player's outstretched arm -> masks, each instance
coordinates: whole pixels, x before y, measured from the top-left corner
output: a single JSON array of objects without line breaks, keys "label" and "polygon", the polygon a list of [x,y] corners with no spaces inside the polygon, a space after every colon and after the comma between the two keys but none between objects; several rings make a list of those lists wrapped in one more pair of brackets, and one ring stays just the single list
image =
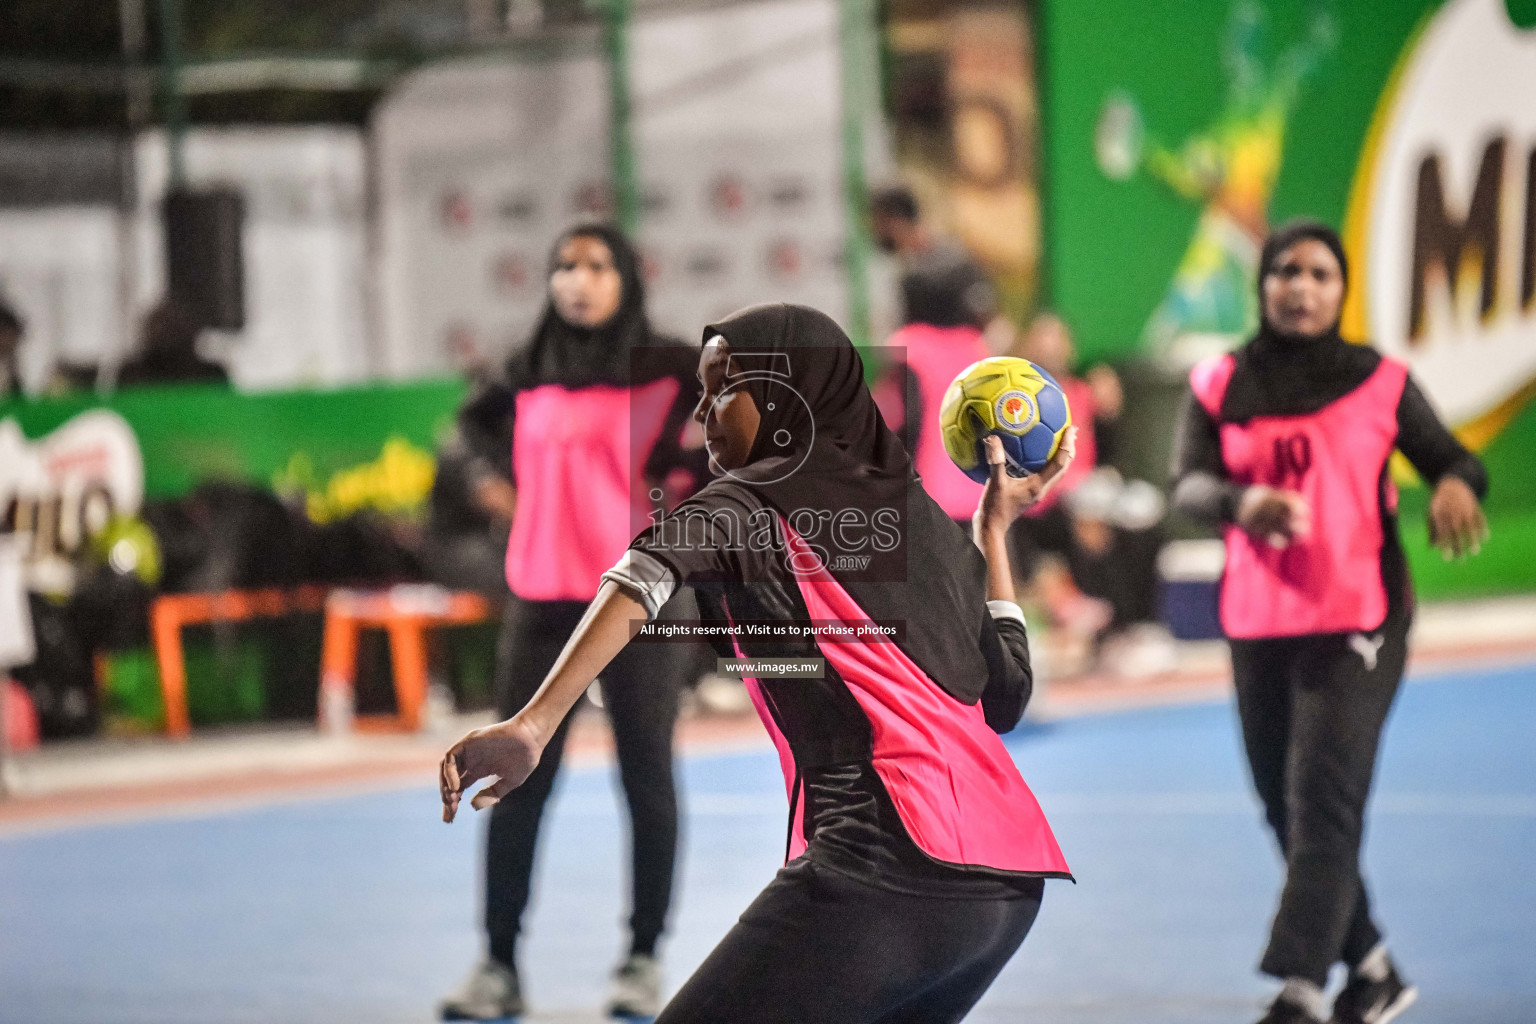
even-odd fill
[{"label": "player's outstretched arm", "polygon": [[535,768],[550,737],[591,683],[629,641],[631,621],[647,617],[643,606],[610,581],[604,583],[540,688],[524,708],[508,720],[471,731],[446,753],[440,765],[440,785],[444,822],[453,822],[463,793],[480,779],[495,777],[497,781],[476,794],[471,805],[478,811],[490,806],[525,781]]}]

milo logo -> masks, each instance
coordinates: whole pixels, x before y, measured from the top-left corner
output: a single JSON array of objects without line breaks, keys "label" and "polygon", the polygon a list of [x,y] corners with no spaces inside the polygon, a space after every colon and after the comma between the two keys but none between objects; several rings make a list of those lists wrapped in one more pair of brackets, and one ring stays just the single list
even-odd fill
[{"label": "milo logo", "polygon": [[115,411],[94,408],[75,416],[41,439],[29,442],[14,419],[0,420],[0,535],[16,535],[32,580],[46,580],[40,589],[61,585],[71,575],[67,560],[107,526],[114,515],[137,515],[144,497],[144,472],[141,450],[131,426]]},{"label": "milo logo", "polygon": [[1408,361],[1435,404],[1475,444],[1487,442],[1529,397],[1536,382],[1536,103],[1536,33],[1513,24],[1503,0],[1449,0],[1412,41],[1379,105],[1357,174],[1345,238],[1362,287],[1352,292],[1345,313],[1346,334],[1374,340],[1383,350]]}]

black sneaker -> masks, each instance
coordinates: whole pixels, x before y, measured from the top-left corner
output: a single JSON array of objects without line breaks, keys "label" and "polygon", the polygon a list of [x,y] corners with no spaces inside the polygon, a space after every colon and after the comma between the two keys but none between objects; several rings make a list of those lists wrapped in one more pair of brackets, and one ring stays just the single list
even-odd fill
[{"label": "black sneaker", "polygon": [[1395,965],[1389,965],[1387,978],[1376,981],[1353,975],[1335,1000],[1330,1024],[1386,1024],[1396,1018],[1416,1000],[1418,993],[1416,988],[1406,983],[1398,974]]},{"label": "black sneaker", "polygon": [[1325,1024],[1289,999],[1277,997],[1257,1024]]}]

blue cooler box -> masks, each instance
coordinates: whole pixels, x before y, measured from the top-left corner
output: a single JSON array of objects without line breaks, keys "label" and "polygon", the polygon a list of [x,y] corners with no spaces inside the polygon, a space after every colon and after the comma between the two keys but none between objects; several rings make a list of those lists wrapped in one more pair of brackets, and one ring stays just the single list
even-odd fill
[{"label": "blue cooler box", "polygon": [[1218,593],[1225,555],[1223,542],[1215,539],[1171,541],[1163,547],[1158,556],[1159,586],[1159,606],[1161,618],[1174,637],[1181,640],[1209,640],[1223,638],[1218,615]]}]

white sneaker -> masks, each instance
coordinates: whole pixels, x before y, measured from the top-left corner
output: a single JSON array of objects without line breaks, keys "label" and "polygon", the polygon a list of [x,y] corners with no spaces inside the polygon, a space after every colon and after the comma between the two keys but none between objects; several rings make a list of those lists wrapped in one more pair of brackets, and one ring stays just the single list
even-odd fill
[{"label": "white sneaker", "polygon": [[655,955],[631,954],[619,967],[614,974],[607,1012],[609,1016],[619,1018],[652,1018],[661,1010],[661,965]]},{"label": "white sneaker", "polygon": [[443,1001],[440,1006],[441,1019],[445,1021],[490,1021],[514,1018],[523,1013],[525,1008],[516,971],[488,958],[473,969],[459,990]]}]

